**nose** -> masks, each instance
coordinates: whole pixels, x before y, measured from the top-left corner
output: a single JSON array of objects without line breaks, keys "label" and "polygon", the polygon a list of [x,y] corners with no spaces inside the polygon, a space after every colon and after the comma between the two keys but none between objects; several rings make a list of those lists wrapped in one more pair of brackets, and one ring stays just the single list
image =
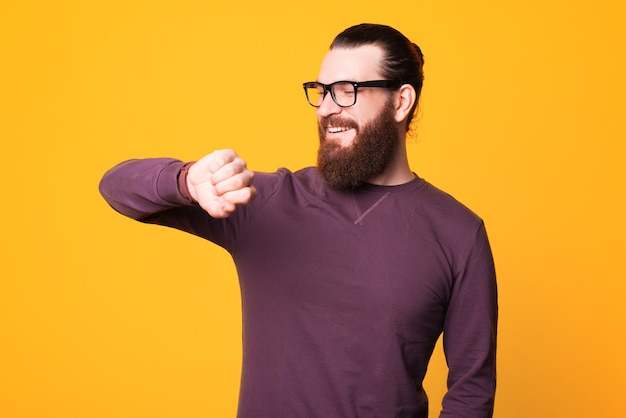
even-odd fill
[{"label": "nose", "polygon": [[319,117],[326,117],[333,114],[337,114],[341,112],[342,107],[338,106],[332,98],[329,91],[323,98],[320,106],[316,108],[316,112]]}]

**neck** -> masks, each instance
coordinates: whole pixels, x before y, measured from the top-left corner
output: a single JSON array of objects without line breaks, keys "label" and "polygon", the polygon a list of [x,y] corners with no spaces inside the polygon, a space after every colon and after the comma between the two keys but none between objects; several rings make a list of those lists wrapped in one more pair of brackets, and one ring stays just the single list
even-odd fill
[{"label": "neck", "polygon": [[399,142],[399,143],[393,158],[385,170],[380,174],[368,180],[368,183],[376,185],[387,186],[394,186],[404,184],[414,179],[415,175],[411,170],[409,164],[406,149],[406,142],[403,137]]}]

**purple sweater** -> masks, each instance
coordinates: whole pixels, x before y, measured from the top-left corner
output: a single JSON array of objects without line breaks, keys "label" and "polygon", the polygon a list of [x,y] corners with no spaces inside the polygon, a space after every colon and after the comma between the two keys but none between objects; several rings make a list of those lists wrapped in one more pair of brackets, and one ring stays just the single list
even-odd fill
[{"label": "purple sweater", "polygon": [[114,209],[134,219],[177,228],[207,239],[225,248],[232,255],[239,275],[243,307],[243,363],[238,418],[274,418],[427,417],[428,401],[422,383],[433,348],[442,331],[449,372],[441,417],[483,418],[492,416],[495,387],[497,293],[493,261],[483,221],[465,207],[421,178],[399,186],[366,185],[354,191],[339,191],[328,187],[313,167],[293,173],[283,168],[275,173],[255,173],[256,199],[249,205],[240,207],[228,219],[213,219],[197,205],[188,203],[177,189],[177,174],[184,163],[171,159],[128,160],[107,172],[100,185],[101,193]]}]

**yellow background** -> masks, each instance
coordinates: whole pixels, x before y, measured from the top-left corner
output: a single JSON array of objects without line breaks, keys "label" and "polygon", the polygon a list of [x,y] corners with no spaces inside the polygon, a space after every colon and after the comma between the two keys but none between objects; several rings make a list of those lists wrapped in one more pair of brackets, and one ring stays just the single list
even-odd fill
[{"label": "yellow background", "polygon": [[[622,417],[626,343],[624,240],[626,235],[624,186],[626,90],[625,5],[619,0],[435,1],[202,1],[53,1],[3,0],[0,4],[0,135],[3,158],[0,168],[2,226],[0,256],[0,417],[231,417],[235,415],[240,371],[240,307],[235,271],[227,254],[209,243],[176,231],[135,223],[112,212],[96,191],[100,175],[113,164],[131,157],[173,156],[189,161],[221,147],[234,147],[255,170],[294,169],[315,163],[316,139],[314,111],[306,104],[300,82],[315,79],[322,58],[332,38],[345,27],[365,21],[391,24],[421,45],[426,57],[426,79],[417,129],[408,146],[413,170],[475,209],[487,222],[499,276],[501,306],[496,417]],[[445,363],[438,347],[427,379],[432,417],[437,416],[445,384]]]}]

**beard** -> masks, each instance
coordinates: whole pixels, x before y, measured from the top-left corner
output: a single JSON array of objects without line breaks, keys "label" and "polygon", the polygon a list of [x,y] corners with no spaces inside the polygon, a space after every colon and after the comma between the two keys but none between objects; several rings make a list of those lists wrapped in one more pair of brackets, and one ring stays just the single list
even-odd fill
[{"label": "beard", "polygon": [[[318,152],[317,169],[325,181],[333,188],[345,190],[357,188],[372,178],[382,173],[389,165],[397,148],[399,139],[394,119],[394,109],[389,101],[377,117],[365,125],[360,127],[353,121],[334,116],[322,119],[318,125],[319,129],[320,145]],[[357,131],[352,146],[343,147],[337,143],[326,139],[327,125],[350,127]]]}]

